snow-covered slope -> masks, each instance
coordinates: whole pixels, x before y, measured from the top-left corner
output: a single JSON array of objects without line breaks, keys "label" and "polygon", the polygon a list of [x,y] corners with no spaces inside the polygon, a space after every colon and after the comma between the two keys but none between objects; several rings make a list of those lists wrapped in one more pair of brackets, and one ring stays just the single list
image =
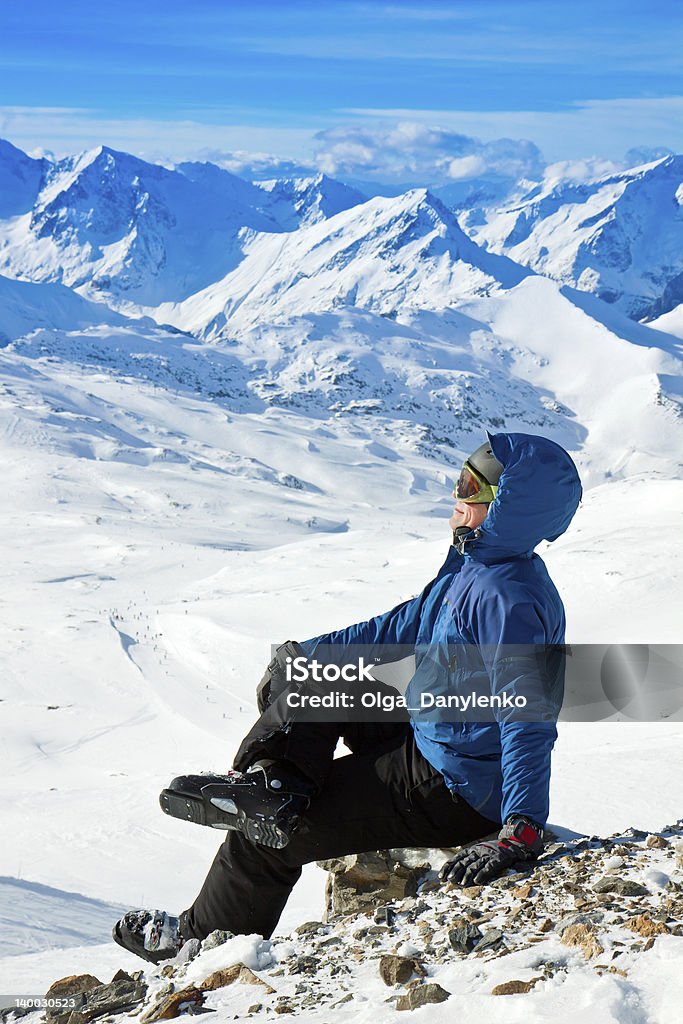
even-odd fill
[{"label": "snow-covered slope", "polygon": [[38,284],[10,279],[0,275],[0,346],[41,328],[54,328],[67,331],[94,325],[126,324],[126,318],[109,309],[105,305],[88,301],[67,287],[57,284]]},{"label": "snow-covered slope", "polygon": [[35,281],[58,281],[91,293],[155,304],[173,296],[189,295],[235,265],[241,257],[241,233],[245,230],[272,230],[273,222],[257,210],[240,202],[241,186],[220,196],[174,171],[101,146],[78,156],[67,158],[51,166],[31,212],[0,223],[0,270],[9,276],[28,278]]},{"label": "snow-covered slope", "polygon": [[652,321],[648,322],[650,327],[662,331],[679,338],[683,340],[683,303],[673,309]]},{"label": "snow-covered slope", "polygon": [[[192,900],[218,841],[212,833],[163,817],[156,806],[157,791],[181,770],[225,767],[255,713],[253,688],[276,640],[313,634],[369,616],[416,592],[437,570],[449,540],[451,458],[422,455],[388,412],[259,403],[249,406],[252,372],[235,381],[241,361],[230,347],[196,345],[176,334],[154,340],[133,324],[63,333],[41,331],[0,351],[0,453],[8,501],[1,505],[3,625],[0,650],[4,767],[0,785],[5,811],[0,870],[26,907],[45,884],[41,921],[9,914],[1,931],[17,951],[105,940],[107,903],[183,908]],[[567,605],[572,642],[674,642],[679,630],[680,553],[670,539],[680,532],[681,481],[663,477],[663,461],[619,482],[610,481],[606,458],[615,439],[599,427],[600,403],[586,401],[581,429],[571,427],[575,414],[559,412],[557,436],[568,440],[586,480],[597,479],[567,536],[542,551]],[[577,831],[609,830],[633,823],[652,829],[674,818],[680,806],[680,725],[604,726],[566,724],[561,731],[552,796],[552,821]],[[484,349],[481,322],[470,320],[475,338],[451,337],[452,360],[468,370],[471,402],[481,402],[496,363],[522,376],[552,372],[540,349],[525,356],[508,339],[520,308],[501,300],[495,319],[498,341],[484,370],[474,373],[477,342]],[[0,962],[3,981],[53,978],[87,967],[97,972],[128,963],[111,946],[78,952],[44,952]],[[417,345],[413,380],[419,401],[420,376],[447,344],[420,344],[405,327],[397,337],[368,334],[373,348],[398,363]],[[635,442],[647,454],[650,416],[664,434],[669,411],[656,403],[639,407],[620,401],[624,452]],[[311,868],[283,920],[282,928],[320,915],[323,881]],[[627,360],[628,342],[590,332],[577,357],[604,343],[607,361]],[[464,455],[475,433],[452,420],[452,462]],[[529,383],[511,423],[537,428]],[[637,511],[645,489],[657,513],[657,529],[645,529]],[[368,330],[367,313],[339,322],[338,345],[346,332]],[[85,934],[82,896],[101,901]],[[441,401],[457,378],[456,367],[442,370]],[[601,781],[599,798],[586,792],[586,768]],[[633,345],[637,358],[656,363],[657,351]],[[79,936],[66,935],[70,901],[76,921]],[[220,362],[225,361],[225,382],[213,394]],[[538,315],[541,295],[529,294],[528,305]],[[578,312],[566,335],[577,335],[581,321]]]},{"label": "snow-covered slope", "polygon": [[408,308],[443,309],[464,298],[514,286],[529,273],[508,259],[480,249],[460,228],[454,215],[426,190],[414,190],[396,198],[376,197],[327,220],[285,235],[256,235],[246,244],[244,261],[224,278],[181,303],[164,304],[148,313],[163,321],[207,337],[231,334],[259,322],[280,322],[294,316],[352,305],[391,317]]},{"label": "snow-covered slope", "polygon": [[634,319],[652,318],[668,311],[683,300],[683,156],[672,156],[619,174],[612,174],[576,184],[549,177],[515,204],[492,212],[485,226],[471,225],[477,240],[544,275],[598,295]]},{"label": "snow-covered slope", "polygon": [[32,160],[9,143],[0,142],[0,271],[8,276],[40,282],[60,282],[123,307],[131,303],[155,305],[163,301],[182,299],[221,277],[240,262],[245,239],[254,231],[279,233],[296,229],[301,223],[312,223],[363,201],[362,194],[324,176],[254,185],[210,163],[183,163],[173,170],[103,146],[57,162]]},{"label": "snow-covered slope", "polygon": [[284,178],[250,183],[209,162],[186,162],[176,165],[176,170],[221,199],[250,206],[262,212],[272,223],[271,230],[293,231],[302,225],[317,222],[365,201],[366,197],[361,192],[323,174],[306,178]]}]

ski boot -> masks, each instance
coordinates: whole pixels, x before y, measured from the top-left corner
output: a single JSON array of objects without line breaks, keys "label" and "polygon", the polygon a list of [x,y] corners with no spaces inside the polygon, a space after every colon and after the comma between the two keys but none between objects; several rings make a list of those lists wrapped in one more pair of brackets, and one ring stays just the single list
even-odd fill
[{"label": "ski boot", "polygon": [[133,910],[128,912],[115,924],[112,934],[114,941],[127,950],[154,964],[173,958],[179,953],[184,941],[179,932],[178,919],[158,910]]},{"label": "ski boot", "polygon": [[289,763],[266,760],[259,760],[243,773],[232,769],[225,775],[202,774],[176,777],[160,795],[160,804],[163,811],[171,816],[217,829],[240,831],[251,842],[275,849],[285,848],[315,792],[314,784]]}]

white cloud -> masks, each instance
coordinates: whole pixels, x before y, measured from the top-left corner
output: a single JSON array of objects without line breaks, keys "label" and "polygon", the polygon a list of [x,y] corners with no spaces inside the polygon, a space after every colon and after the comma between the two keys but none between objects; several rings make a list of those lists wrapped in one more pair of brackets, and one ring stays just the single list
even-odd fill
[{"label": "white cloud", "polygon": [[544,178],[548,183],[555,182],[560,180],[577,184],[603,176],[616,173],[625,169],[629,166],[627,160],[616,161],[593,157],[581,160],[559,161],[547,166],[544,173]]},{"label": "white cloud", "polygon": [[483,174],[486,169],[486,163],[481,157],[473,155],[457,158],[449,162],[447,169],[447,174],[450,179],[455,180],[463,180]]},{"label": "white cloud", "polygon": [[318,166],[329,174],[362,177],[397,183],[418,182],[430,184],[444,183],[450,180],[464,180],[487,172],[516,178],[540,176],[544,163],[540,151],[533,143],[524,140],[500,139],[488,143],[452,130],[412,121],[401,121],[396,124],[380,126],[343,126],[320,132],[316,135],[317,150],[315,156]]},{"label": "white cloud", "polygon": [[206,147],[197,151],[191,159],[197,161],[211,162],[234,174],[250,179],[258,179],[262,180],[279,177],[308,177],[316,174],[318,169],[312,162],[304,163],[295,160],[291,160],[269,153],[258,153],[241,150],[226,151],[219,148]]},{"label": "white cloud", "polygon": [[503,136],[521,139],[532,139],[550,160],[557,161],[594,155],[616,159],[633,146],[659,149],[669,147],[676,152],[683,153],[683,95],[665,97],[601,99],[577,102],[568,109],[548,111],[531,110],[498,111],[351,108],[341,113],[377,123],[402,120],[423,124],[439,124],[446,130],[470,133],[482,139],[494,140]]},{"label": "white cloud", "polygon": [[[98,111],[85,108],[0,106],[0,135],[33,155],[62,156],[104,144],[168,165],[185,160],[209,160],[246,177],[306,176],[321,170],[332,176],[362,179],[390,185],[453,185],[487,173],[512,179],[548,176],[580,181],[654,160],[672,151],[663,142],[683,153],[683,96],[658,99],[589,101],[568,111],[534,112],[415,111],[392,122],[374,115],[402,112],[357,110],[358,122],[326,129],[221,124],[205,120],[105,119]],[[554,162],[547,168],[537,144],[541,140]]]}]

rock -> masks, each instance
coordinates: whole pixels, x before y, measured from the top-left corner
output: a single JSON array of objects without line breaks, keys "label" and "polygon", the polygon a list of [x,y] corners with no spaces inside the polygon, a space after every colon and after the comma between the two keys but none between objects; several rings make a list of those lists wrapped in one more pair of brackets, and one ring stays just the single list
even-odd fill
[{"label": "rock", "polygon": [[604,952],[603,948],[599,943],[594,931],[591,926],[584,924],[573,924],[568,926],[562,931],[561,938],[562,943],[571,947],[577,947],[581,949],[587,960]]},{"label": "rock", "polygon": [[261,1011],[263,1007],[263,1003],[256,1003],[251,1005],[247,1009],[247,1013],[251,1014],[253,1013],[257,1013]]},{"label": "rock", "polygon": [[275,990],[241,962],[225,968],[219,969],[208,976],[198,987],[203,991],[211,991],[222,988],[237,982],[243,984],[262,985],[271,995]]},{"label": "rock", "polygon": [[606,876],[597,880],[593,885],[593,891],[599,893],[612,893],[624,896],[635,896],[650,895],[649,890],[639,883],[629,880],[625,880],[617,876]]},{"label": "rock", "polygon": [[530,897],[533,888],[532,884],[528,883],[516,887],[512,889],[512,894],[515,898],[522,899],[526,899]]},{"label": "rock", "polygon": [[192,938],[184,942],[179,952],[174,959],[174,964],[183,964],[188,963],[196,957],[201,952],[202,944],[197,938]]},{"label": "rock", "polygon": [[450,993],[437,983],[426,983],[417,985],[413,987],[405,994],[399,997],[396,1003],[396,1010],[413,1010],[430,1003],[440,1003],[445,1001],[450,997]]},{"label": "rock", "polygon": [[494,890],[500,890],[509,888],[515,885],[517,880],[513,879],[506,875],[494,879],[488,883],[489,889]]},{"label": "rock", "polygon": [[498,984],[491,991],[491,995],[501,995],[524,994],[532,990],[535,985],[541,978],[537,977],[527,981],[517,980],[517,979]]},{"label": "rock", "polygon": [[378,907],[374,914],[374,920],[376,924],[383,924],[389,926],[393,926],[395,919],[395,909],[389,905]]},{"label": "rock", "polygon": [[65,1024],[69,1021],[73,1024],[83,1024],[105,1015],[132,1011],[142,1003],[147,991],[147,986],[140,977],[132,978],[126,974],[125,978],[99,985],[77,995],[78,1004],[71,1010],[59,1010],[48,1017],[57,1024]]},{"label": "rock", "polygon": [[551,918],[545,918],[538,927],[540,932],[545,933],[549,932],[553,927],[553,923]]},{"label": "rock", "polygon": [[209,934],[202,942],[201,947],[203,951],[209,950],[224,944],[230,939],[234,937],[233,933],[229,931],[220,929],[216,929]]},{"label": "rock", "polygon": [[55,1024],[64,1024],[72,1014],[79,1014],[86,1004],[89,992],[97,991],[107,987],[94,976],[89,974],[67,976],[58,980],[50,987],[45,996],[46,1000],[69,1000],[69,1006],[47,1006],[45,1013],[46,1020]]},{"label": "rock", "polygon": [[483,890],[483,886],[477,885],[463,887],[461,890],[462,895],[469,899],[475,899],[480,896],[480,895]]},{"label": "rock", "polygon": [[503,937],[503,930],[496,928],[492,928],[485,932],[476,944],[476,952],[479,953],[485,949],[489,949],[499,945]]},{"label": "rock", "polygon": [[110,984],[112,984],[118,981],[126,981],[132,984],[134,980],[129,974],[120,968],[112,978]]},{"label": "rock", "polygon": [[392,902],[416,895],[418,884],[425,870],[424,865],[411,867],[396,861],[392,855],[395,851],[378,851],[356,854],[319,862],[319,866],[329,871],[326,892],[326,918],[358,912],[365,909]]},{"label": "rock", "polygon": [[416,962],[411,958],[390,954],[381,957],[379,963],[379,972],[382,979],[386,985],[391,986],[398,984],[404,984],[409,981],[416,969]]},{"label": "rock", "polygon": [[[48,990],[45,996],[46,1000],[55,999],[60,999],[73,996],[79,994],[83,994],[103,985],[101,981],[91,974],[83,974],[64,977],[53,983]],[[50,1016],[52,1011],[48,1008],[45,1015]],[[58,1015],[64,1011],[60,1008],[54,1015]]]},{"label": "rock", "polygon": [[670,845],[669,841],[661,835],[655,834],[650,834],[646,840],[646,847],[652,849],[663,849],[669,847]]},{"label": "rock", "polygon": [[455,951],[467,954],[473,950],[483,935],[477,925],[469,924],[451,929],[448,933],[448,938],[451,946]]},{"label": "rock", "polygon": [[629,827],[624,834],[628,834],[633,840],[641,841],[646,839],[648,833],[644,831],[637,829],[633,827]]},{"label": "rock", "polygon": [[151,1013],[143,1015],[141,1020],[146,1024],[156,1021],[176,1018],[187,1012],[195,1012],[204,1005],[204,993],[193,986],[181,990],[170,994],[152,1009]]},{"label": "rock", "polygon": [[304,936],[306,935],[317,934],[320,929],[325,930],[325,925],[319,921],[307,921],[300,925],[295,930],[297,935]]},{"label": "rock", "polygon": [[675,861],[678,868],[683,870],[683,842],[678,842],[675,847]]},{"label": "rock", "polygon": [[303,973],[308,974],[315,974],[319,968],[320,962],[320,958],[313,955],[303,955],[296,958],[289,968],[289,974]]},{"label": "rock", "polygon": [[616,894],[629,897],[640,896],[649,896],[650,892],[648,888],[641,884],[631,880],[621,880],[615,890]]},{"label": "rock", "polygon": [[659,934],[668,934],[669,930],[664,922],[655,921],[647,914],[641,914],[630,919],[625,922],[625,927],[647,938],[655,936]]}]

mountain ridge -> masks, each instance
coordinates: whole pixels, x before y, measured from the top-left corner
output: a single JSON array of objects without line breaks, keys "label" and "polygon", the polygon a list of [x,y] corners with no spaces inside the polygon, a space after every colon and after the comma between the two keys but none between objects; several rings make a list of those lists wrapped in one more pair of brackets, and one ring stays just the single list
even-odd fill
[{"label": "mountain ridge", "polygon": [[426,189],[416,189],[396,198],[377,197],[296,232],[275,236],[255,235],[246,247],[244,260],[224,278],[181,303],[164,305],[143,311],[207,339],[237,331],[261,319],[281,321],[288,317],[350,305],[393,316],[405,305],[444,308],[465,297],[515,285],[531,273],[504,256],[486,252],[463,232],[454,214]]},{"label": "mountain ridge", "polygon": [[493,251],[504,253],[541,274],[595,295],[619,308],[634,320],[651,319],[670,311],[683,300],[683,156],[671,155],[626,171],[613,172],[579,183],[550,180],[536,187],[512,206],[492,211],[485,226],[472,226],[473,237]]}]

